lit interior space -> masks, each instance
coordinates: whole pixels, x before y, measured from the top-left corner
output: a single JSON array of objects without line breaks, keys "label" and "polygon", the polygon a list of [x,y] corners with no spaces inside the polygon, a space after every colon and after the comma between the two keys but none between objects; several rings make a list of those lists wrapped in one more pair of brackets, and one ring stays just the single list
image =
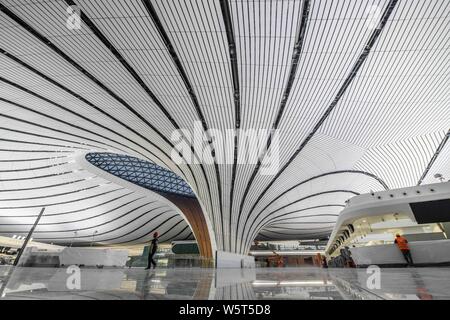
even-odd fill
[{"label": "lit interior space", "polygon": [[347,1],[321,0],[101,0],[0,0],[0,300],[118,299],[123,300],[404,300],[450,299],[450,28],[450,2],[446,0],[369,0]]}]

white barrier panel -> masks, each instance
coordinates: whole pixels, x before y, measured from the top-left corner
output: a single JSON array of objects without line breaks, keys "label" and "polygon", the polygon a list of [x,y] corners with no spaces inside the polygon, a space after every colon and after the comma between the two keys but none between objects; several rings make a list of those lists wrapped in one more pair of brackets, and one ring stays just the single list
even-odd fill
[{"label": "white barrier panel", "polygon": [[71,248],[66,248],[61,252],[60,257],[60,264],[65,266],[72,265],[97,266],[114,267],[124,267],[128,257],[128,250],[104,249],[76,248]]},{"label": "white barrier panel", "polygon": [[[395,244],[390,245],[368,246],[367,247],[351,248],[352,258],[357,265],[369,265],[406,264],[405,260],[401,252]],[[415,264],[433,264],[450,263],[450,240],[439,240],[437,241],[428,241],[410,242],[409,244],[413,260]]]},{"label": "white barrier panel", "polygon": [[247,269],[236,270],[232,269],[228,269],[220,270],[216,272],[216,283],[215,281],[216,288],[224,287],[228,287],[232,285],[243,283],[248,283],[256,280],[256,274],[255,269],[245,268]]},{"label": "white barrier panel", "polygon": [[216,251],[216,267],[219,268],[255,268],[255,260],[253,256],[249,256],[233,253],[221,251]]}]

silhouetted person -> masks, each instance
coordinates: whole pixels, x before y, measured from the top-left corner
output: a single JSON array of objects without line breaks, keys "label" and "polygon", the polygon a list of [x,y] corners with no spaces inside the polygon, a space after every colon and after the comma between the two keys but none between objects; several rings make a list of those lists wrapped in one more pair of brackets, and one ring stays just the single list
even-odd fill
[{"label": "silhouetted person", "polygon": [[326,258],[327,257],[322,257],[322,268],[328,268],[328,264]]},{"label": "silhouetted person", "polygon": [[350,250],[348,246],[345,246],[344,249],[344,255],[345,263],[345,267],[350,268],[355,268],[356,266],[352,257],[351,251]]},{"label": "silhouetted person", "polygon": [[152,264],[154,269],[155,267],[156,269],[156,263],[153,258],[158,248],[158,232],[155,232],[153,236],[149,250],[148,262],[146,270],[150,269],[151,267]]},{"label": "silhouetted person", "polygon": [[399,234],[397,234],[394,243],[397,244],[398,247],[402,253],[406,261],[409,266],[413,266],[414,265],[407,239],[403,237]]}]

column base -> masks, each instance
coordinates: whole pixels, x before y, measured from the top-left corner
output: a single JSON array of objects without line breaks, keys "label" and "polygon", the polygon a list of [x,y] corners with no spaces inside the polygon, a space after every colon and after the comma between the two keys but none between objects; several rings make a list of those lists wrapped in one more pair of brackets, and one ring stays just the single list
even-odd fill
[{"label": "column base", "polygon": [[255,268],[255,260],[253,256],[243,255],[230,252],[220,251],[216,251],[216,268]]}]

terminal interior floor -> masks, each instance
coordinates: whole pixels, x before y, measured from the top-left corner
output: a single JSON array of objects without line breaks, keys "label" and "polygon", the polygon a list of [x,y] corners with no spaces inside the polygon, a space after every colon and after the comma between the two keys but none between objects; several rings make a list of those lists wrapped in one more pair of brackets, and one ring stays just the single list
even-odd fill
[{"label": "terminal interior floor", "polygon": [[2,285],[1,294],[3,299],[17,299],[50,300],[56,299],[123,300],[172,300],[181,299],[192,300],[203,299],[226,300],[266,299],[321,300],[358,300],[362,299],[379,300],[385,299],[389,300],[450,299],[450,268],[409,268],[381,269],[380,288],[368,289],[367,284],[368,275],[366,269],[272,268],[252,269],[159,269],[148,271],[139,268],[127,269],[81,269],[79,287],[74,287],[75,283],[65,268],[16,268],[2,267],[0,271]]}]

